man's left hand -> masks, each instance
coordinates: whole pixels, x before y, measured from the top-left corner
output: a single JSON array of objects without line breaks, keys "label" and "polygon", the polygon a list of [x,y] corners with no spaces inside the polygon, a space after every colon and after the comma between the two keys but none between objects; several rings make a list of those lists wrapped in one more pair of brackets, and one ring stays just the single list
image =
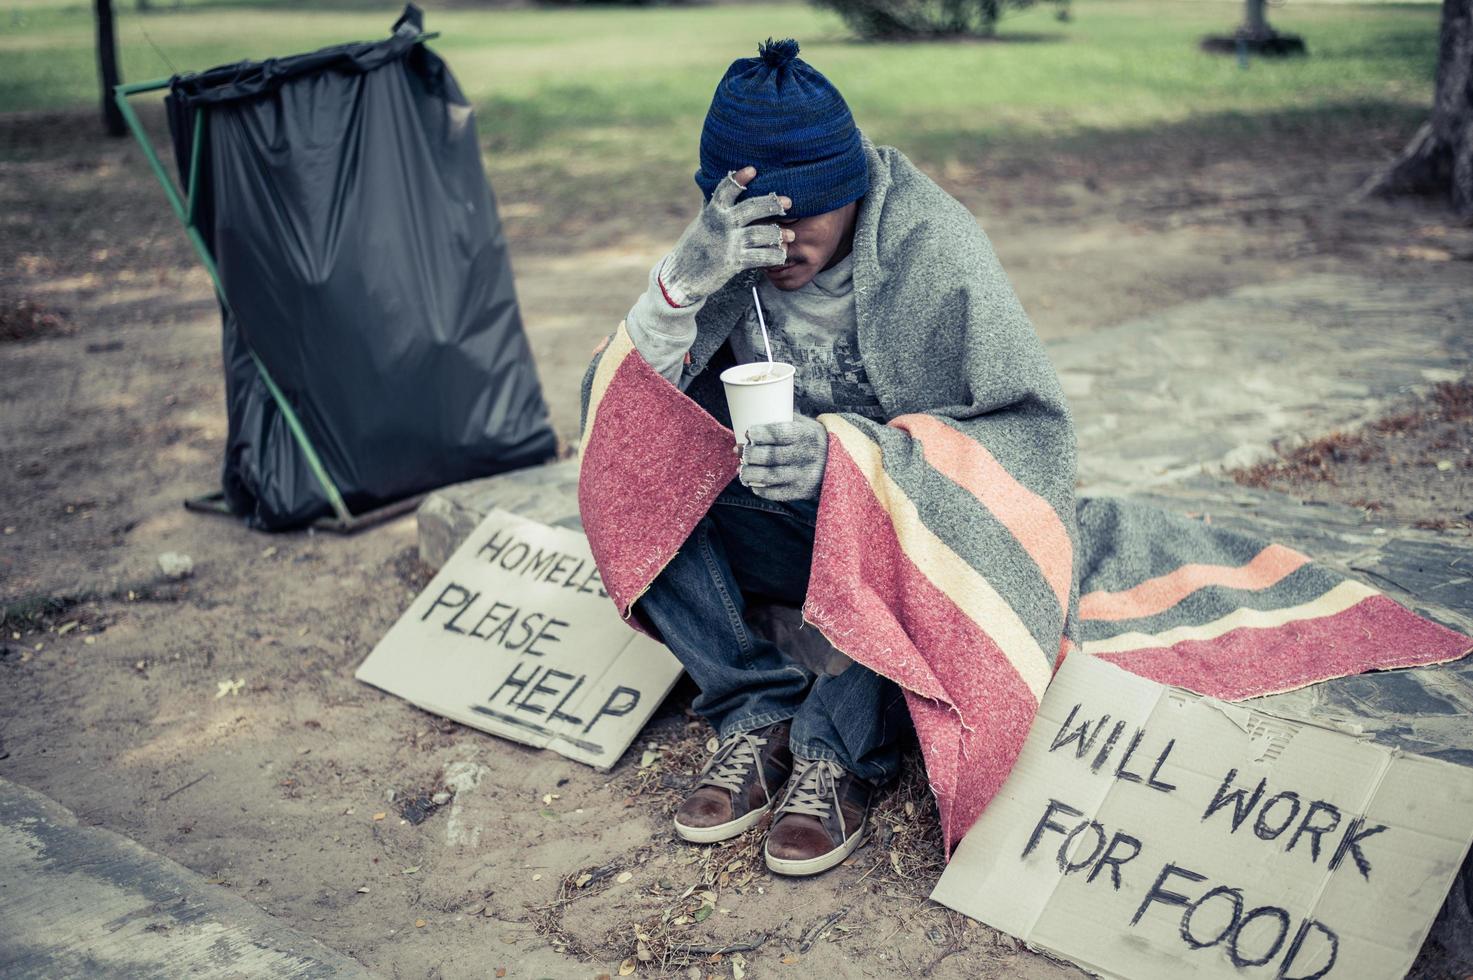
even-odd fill
[{"label": "man's left hand", "polygon": [[796,414],[791,422],[762,424],[747,429],[748,445],[739,448],[743,459],[739,479],[758,496],[776,501],[813,500],[818,498],[823,478],[828,449],[828,434],[821,422]]}]

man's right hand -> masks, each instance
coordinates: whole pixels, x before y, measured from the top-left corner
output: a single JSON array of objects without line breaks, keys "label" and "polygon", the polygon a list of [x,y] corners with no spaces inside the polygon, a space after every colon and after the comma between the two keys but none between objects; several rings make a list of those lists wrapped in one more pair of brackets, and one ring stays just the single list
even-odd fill
[{"label": "man's right hand", "polygon": [[660,270],[659,279],[670,301],[679,306],[688,306],[709,296],[737,274],[748,269],[779,265],[786,261],[786,244],[796,237],[794,232],[764,219],[784,214],[793,205],[789,198],[772,193],[737,203],[736,199],[756,176],[756,169],[750,166],[730,173],[717,186],[708,202],[682,235]]}]

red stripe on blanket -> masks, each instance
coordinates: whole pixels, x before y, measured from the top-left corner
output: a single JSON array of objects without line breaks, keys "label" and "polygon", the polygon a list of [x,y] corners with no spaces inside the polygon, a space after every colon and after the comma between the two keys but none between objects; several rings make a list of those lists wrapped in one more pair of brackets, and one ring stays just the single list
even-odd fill
[{"label": "red stripe on blanket", "polygon": [[1277,544],[1270,544],[1243,566],[1190,564],[1126,590],[1115,592],[1095,591],[1080,598],[1078,615],[1081,620],[1115,621],[1151,617],[1166,611],[1197,590],[1210,586],[1256,591],[1270,587],[1309,562],[1308,556]]},{"label": "red stripe on blanket", "polygon": [[943,811],[942,827],[948,853],[998,791],[1017,757],[1037,709],[1036,699],[997,645],[907,558],[889,515],[875,496],[866,476],[832,436],[814,544],[813,570],[803,613],[845,655],[906,687],[930,778]]},{"label": "red stripe on blanket", "polygon": [[579,477],[579,512],[605,587],[621,613],[627,616],[633,603],[662,570],[739,469],[733,434],[655,371],[636,353],[631,353],[619,365],[591,421],[582,454]]},{"label": "red stripe on blanket", "polygon": [[1473,649],[1473,643],[1467,637],[1418,616],[1383,595],[1373,595],[1336,614],[1269,627],[1243,627],[1209,640],[1187,640],[1168,647],[1097,655],[1132,672],[1161,683],[1178,686],[1223,700],[1237,700],[1291,690],[1322,681],[1372,670],[1424,666],[1456,659]]},{"label": "red stripe on blanket", "polygon": [[897,417],[889,425],[910,433],[921,443],[926,461],[930,466],[973,494],[1016,539],[1037,565],[1056,596],[1061,610],[1066,610],[1072,585],[1072,545],[1064,523],[1049,503],[1015,478],[984,446],[931,415],[914,414]]}]

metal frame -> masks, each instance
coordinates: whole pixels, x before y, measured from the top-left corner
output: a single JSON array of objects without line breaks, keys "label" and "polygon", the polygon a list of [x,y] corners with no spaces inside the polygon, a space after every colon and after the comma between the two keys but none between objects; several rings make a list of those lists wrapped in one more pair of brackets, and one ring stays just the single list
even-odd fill
[{"label": "metal frame", "polygon": [[[197,255],[210,277],[219,300],[229,317],[234,315],[212,254],[195,224],[198,203],[197,182],[203,137],[208,118],[202,107],[195,109],[188,181],[183,198],[160,159],[129,100],[131,96],[169,88],[173,78],[116,85],[114,99],[128,127],[141,149]],[[285,394],[275,382],[265,364],[247,342],[246,346],[259,375],[283,417],[293,438],[327,497],[335,516],[318,520],[313,526],[349,534],[405,512],[423,500],[422,494],[355,516],[348,508]],[[184,501],[186,508],[194,512],[213,513],[231,513],[223,504],[223,494],[215,493]],[[416,44],[437,37],[438,33],[426,33],[416,37]]]},{"label": "metal frame", "polygon": [[[336,517],[321,517],[312,522],[310,528],[329,531],[342,534],[350,534],[380,524],[414,510],[423,502],[427,495],[422,493],[403,498],[368,512],[353,516],[345,521]],[[237,517],[225,501],[223,492],[216,491],[209,494],[183,500],[184,507],[191,512],[229,517],[233,519]]]}]

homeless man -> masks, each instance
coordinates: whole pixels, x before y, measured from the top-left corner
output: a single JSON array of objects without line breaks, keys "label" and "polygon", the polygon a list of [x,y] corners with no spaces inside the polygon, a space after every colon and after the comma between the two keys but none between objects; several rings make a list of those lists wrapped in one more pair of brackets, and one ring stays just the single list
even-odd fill
[{"label": "homeless man", "polygon": [[[768,41],[755,57],[734,61],[717,87],[703,126],[697,179],[707,203],[674,246],[655,266],[623,326],[640,358],[709,414],[730,425],[719,375],[726,367],[767,357],[752,286],[760,298],[773,359],[796,366],[794,419],[749,428],[738,471],[634,605],[631,615],[672,649],[700,690],[693,707],[716,728],[720,744],[674,819],[683,839],[707,843],[734,837],[773,815],[763,854],[771,871],[791,875],[812,875],[840,863],[860,842],[872,795],[898,773],[900,741],[911,729],[905,694],[897,684],[860,663],[817,676],[747,624],[752,599],[799,605],[805,600],[831,437],[817,417],[835,413],[857,426],[908,439],[887,424],[900,415],[963,419],[1031,399],[1028,414],[1054,419],[1061,436],[1022,451],[1045,453],[1064,487],[1073,488],[1073,437],[1057,380],[984,234],[968,211],[891,147],[877,147],[857,129],[844,99],[823,75],[798,57],[795,41]],[[585,427],[593,381],[602,347],[584,381]]]}]

